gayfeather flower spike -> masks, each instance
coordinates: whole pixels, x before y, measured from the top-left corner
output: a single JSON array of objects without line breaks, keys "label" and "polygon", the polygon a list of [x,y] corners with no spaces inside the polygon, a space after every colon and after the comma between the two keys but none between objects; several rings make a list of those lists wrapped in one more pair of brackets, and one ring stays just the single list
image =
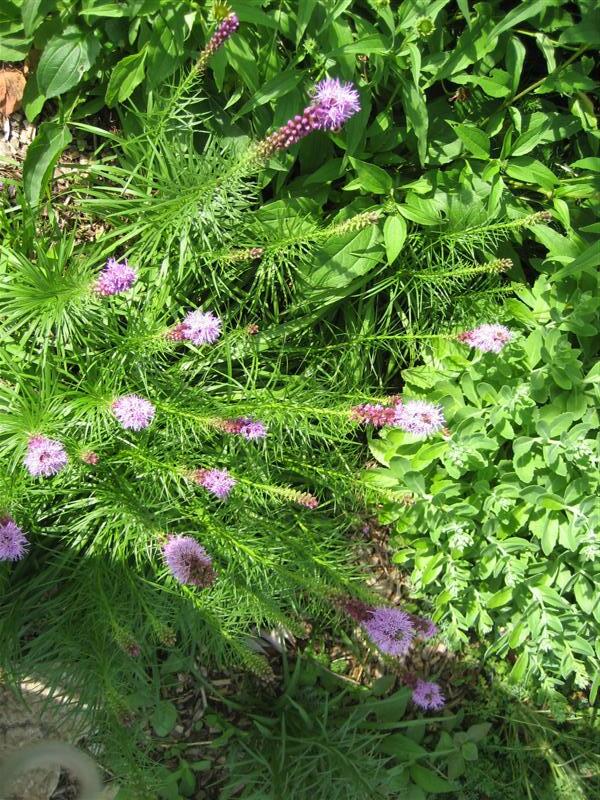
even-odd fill
[{"label": "gayfeather flower spike", "polygon": [[68,456],[61,442],[40,435],[36,435],[29,438],[27,453],[23,461],[24,465],[31,475],[35,477],[49,477],[54,475],[61,471],[66,465],[68,461]]},{"label": "gayfeather flower spike", "polygon": [[356,406],[351,409],[350,414],[351,418],[363,424],[369,424],[377,428],[394,424],[397,414],[396,408],[392,406],[385,406],[381,404],[364,403]]},{"label": "gayfeather flower spike", "polygon": [[328,78],[317,83],[312,92],[312,103],[304,109],[303,113],[294,117],[256,146],[256,153],[261,158],[267,159],[277,152],[287,149],[315,130],[338,130],[351,117],[360,110],[360,100],[358,92],[351,82],[342,83],[337,79]]},{"label": "gayfeather flower spike", "polygon": [[195,345],[213,344],[221,335],[221,319],[210,311],[205,312],[197,310],[188,313],[182,322],[176,325],[169,333],[169,338],[176,341],[189,340]]},{"label": "gayfeather flower spike", "polygon": [[22,559],[26,553],[28,542],[26,537],[22,530],[10,516],[0,516],[0,561],[14,561]]},{"label": "gayfeather flower spike", "polygon": [[111,405],[112,412],[123,428],[138,431],[149,426],[155,414],[155,408],[151,402],[135,393],[118,397]]},{"label": "gayfeather flower spike", "polygon": [[239,29],[239,19],[235,13],[232,13],[223,19],[219,26],[201,53],[196,63],[196,71],[201,72],[205,69],[210,58],[223,44],[229,38]]},{"label": "gayfeather flower spike", "polygon": [[163,547],[163,556],[171,572],[180,583],[205,588],[213,584],[215,579],[215,574],[212,564],[212,560],[206,551],[192,536],[174,536],[170,535]]},{"label": "gayfeather flower spike", "polygon": [[113,258],[109,258],[104,268],[101,272],[93,286],[94,291],[103,296],[110,296],[122,293],[130,289],[136,281],[138,276],[136,270],[129,266],[126,258],[122,263]]},{"label": "gayfeather flower spike", "polygon": [[444,428],[446,424],[445,418],[441,406],[420,400],[406,400],[396,406],[395,420],[393,424],[408,433],[419,436],[428,436]]},{"label": "gayfeather flower spike", "polygon": [[202,469],[192,472],[190,475],[191,480],[203,487],[209,492],[220,499],[226,499],[237,482],[228,472],[226,469]]},{"label": "gayfeather flower spike", "polygon": [[498,324],[483,324],[473,329],[462,333],[457,336],[457,340],[483,352],[491,352],[497,354],[514,338],[514,334],[505,326]]},{"label": "gayfeather flower spike", "polygon": [[424,710],[439,710],[445,706],[445,698],[439,685],[435,683],[424,681],[418,678],[412,692],[412,702],[418,707]]},{"label": "gayfeather flower spike", "polygon": [[235,419],[222,421],[219,426],[221,429],[228,433],[239,435],[250,441],[265,438],[267,435],[267,428],[263,422],[247,417],[242,417]]},{"label": "gayfeather flower spike", "polygon": [[373,643],[385,654],[396,657],[405,655],[409,651],[415,636],[415,628],[409,614],[399,609],[384,607],[378,607],[371,609],[370,615],[360,623],[362,627]]}]

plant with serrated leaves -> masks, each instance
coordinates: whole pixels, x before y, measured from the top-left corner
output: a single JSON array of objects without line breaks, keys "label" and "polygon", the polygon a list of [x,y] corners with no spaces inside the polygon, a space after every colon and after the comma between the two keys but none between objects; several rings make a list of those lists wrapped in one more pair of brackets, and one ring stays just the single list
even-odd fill
[{"label": "plant with serrated leaves", "polygon": [[467,642],[472,631],[480,638],[488,656],[507,659],[512,681],[532,679],[533,685],[548,692],[569,684],[589,691],[593,703],[599,686],[594,671],[599,655],[600,608],[596,589],[600,575],[600,547],[597,497],[600,484],[598,453],[598,365],[592,365],[590,342],[598,307],[595,276],[581,272],[578,286],[541,277],[532,289],[519,290],[509,306],[518,322],[510,323],[518,335],[499,352],[469,352],[466,344],[444,340],[434,344],[424,366],[404,371],[405,397],[424,396],[441,404],[449,427],[439,438],[425,441],[390,427],[370,443],[373,454],[386,467],[366,472],[365,481],[408,493],[403,507],[387,505],[381,517],[393,525],[396,562],[410,571],[414,590],[435,604],[434,620],[443,621],[452,640]]}]

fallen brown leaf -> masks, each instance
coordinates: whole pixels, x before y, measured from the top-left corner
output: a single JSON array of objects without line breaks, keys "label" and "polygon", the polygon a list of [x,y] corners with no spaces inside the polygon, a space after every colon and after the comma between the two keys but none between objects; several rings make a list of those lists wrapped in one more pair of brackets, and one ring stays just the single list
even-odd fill
[{"label": "fallen brown leaf", "polygon": [[0,72],[0,117],[7,117],[20,108],[24,90],[26,85],[26,80],[23,74],[19,71],[2,69]]}]

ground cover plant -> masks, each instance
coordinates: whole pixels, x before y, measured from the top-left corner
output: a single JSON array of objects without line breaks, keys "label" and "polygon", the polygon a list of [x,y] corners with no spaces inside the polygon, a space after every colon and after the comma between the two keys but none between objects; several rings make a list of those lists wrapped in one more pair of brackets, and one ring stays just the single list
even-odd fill
[{"label": "ground cover plant", "polygon": [[[1,59],[27,59],[24,111],[42,122],[20,172],[8,169],[0,202],[1,452],[0,505],[3,667],[13,679],[35,668],[50,684],[67,688],[102,714],[96,718],[121,746],[120,774],[135,773],[130,720],[143,695],[147,708],[157,704],[167,652],[268,674],[269,664],[246,645],[248,632],[268,625],[299,632],[307,617],[344,634],[360,632],[402,676],[405,694],[431,714],[444,700],[434,675],[406,673],[403,661],[413,643],[437,631],[422,615],[433,611],[443,638],[459,651],[477,647],[486,669],[523,684],[536,701],[595,703],[598,619],[594,496],[597,488],[596,331],[598,132],[594,111],[597,15],[592,3],[477,4],[404,0],[398,7],[384,2],[272,3],[5,3]],[[363,566],[349,545],[349,529],[369,506],[390,526],[392,553],[411,580],[409,601],[388,604],[363,587]],[[238,761],[244,739],[231,734],[230,764],[245,764],[244,785],[267,783],[287,758],[271,725],[296,725],[299,752],[314,756],[302,704],[291,703],[263,729],[267,744]],[[74,137],[91,149],[86,163],[53,180],[53,170]],[[368,452],[362,426],[381,469],[359,474]],[[378,744],[358,727],[366,755]],[[530,724],[515,710],[515,731]],[[432,790],[415,781],[413,798]],[[89,119],[105,102],[115,110]]]}]

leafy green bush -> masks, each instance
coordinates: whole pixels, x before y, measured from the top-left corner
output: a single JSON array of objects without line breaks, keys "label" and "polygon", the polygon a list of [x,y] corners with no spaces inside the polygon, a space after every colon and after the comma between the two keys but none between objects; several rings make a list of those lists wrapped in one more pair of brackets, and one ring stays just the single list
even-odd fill
[{"label": "leafy green bush", "polygon": [[228,753],[226,764],[227,778],[219,796],[223,798],[238,797],[248,800],[266,800],[284,797],[302,800],[311,797],[321,800],[405,797],[418,800],[457,790],[460,778],[478,757],[477,742],[484,738],[489,727],[486,723],[473,725],[461,731],[462,714],[424,720],[406,718],[409,690],[401,689],[390,694],[391,676],[382,678],[369,690],[342,680],[310,661],[298,658],[292,671],[285,665],[283,691],[279,696],[258,698],[254,693],[236,698],[230,704],[247,724],[239,727],[222,718],[214,717],[209,721],[221,728]]},{"label": "leafy green bush", "polygon": [[383,517],[394,524],[395,561],[410,568],[414,589],[431,600],[450,637],[467,642],[470,630],[477,633],[489,653],[509,659],[512,680],[535,676],[535,685],[549,691],[570,679],[581,689],[593,681],[590,698],[593,703],[599,684],[593,673],[599,656],[600,612],[596,589],[600,572],[600,543],[598,539],[598,379],[600,371],[572,342],[579,336],[588,352],[598,306],[595,277],[582,275],[579,289],[551,279],[540,277],[533,288],[517,290],[518,300],[510,301],[510,308],[522,331],[502,352],[471,355],[464,344],[443,340],[434,345],[425,365],[404,371],[405,397],[417,395],[441,403],[450,430],[437,441],[425,441],[390,427],[370,443],[373,454],[386,468],[366,472],[366,480],[406,494],[405,506],[388,505]]},{"label": "leafy green bush", "polygon": [[[207,37],[206,25],[195,1],[165,2],[158,0],[128,0],[124,2],[90,2],[86,0],[23,0],[19,2],[8,0],[3,5],[3,15],[0,19],[0,60],[23,61],[33,50],[35,66],[29,78],[23,102],[28,118],[33,119],[39,114],[46,100],[59,97],[67,110],[84,101],[84,107],[78,110],[78,115],[100,110],[105,104],[112,105],[127,99],[138,85],[144,83],[148,91],[159,86],[191,57],[197,55]],[[221,17],[228,12],[225,6]]]}]

